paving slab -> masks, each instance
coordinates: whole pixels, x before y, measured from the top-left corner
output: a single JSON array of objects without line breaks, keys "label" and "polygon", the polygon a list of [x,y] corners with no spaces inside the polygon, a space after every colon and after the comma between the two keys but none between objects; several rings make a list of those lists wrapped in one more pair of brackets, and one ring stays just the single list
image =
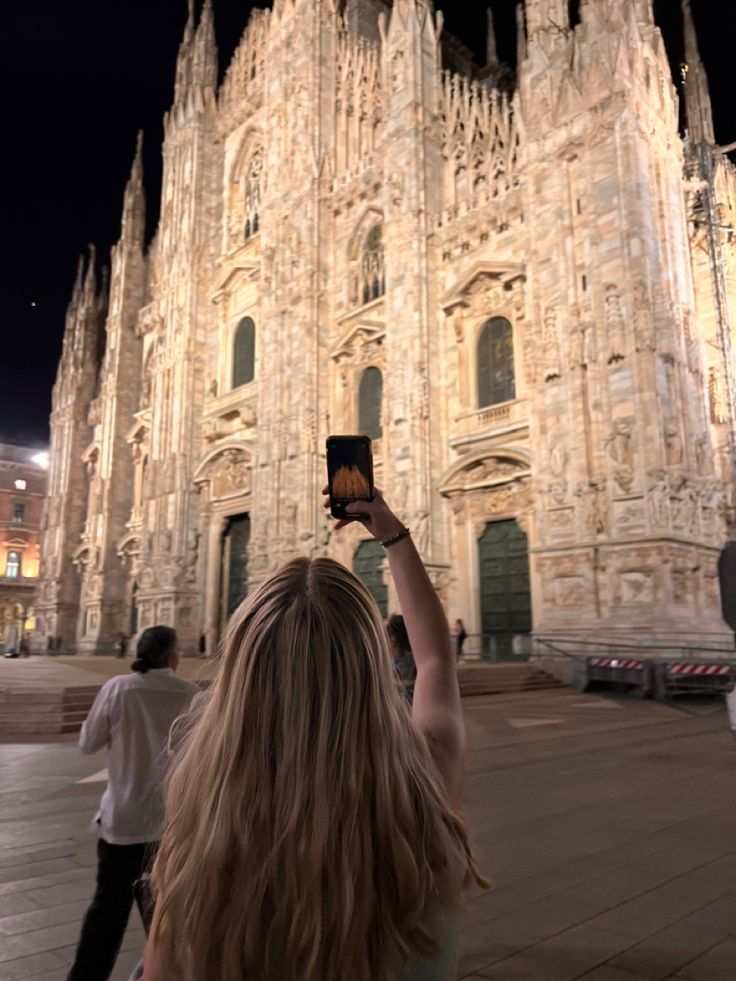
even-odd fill
[{"label": "paving slab", "polygon": [[[723,710],[707,716],[642,701],[551,691],[467,699],[465,705],[470,750],[465,813],[480,869],[494,881],[491,890],[474,892],[460,918],[462,958],[459,978],[531,981],[648,981],[668,977],[691,981],[731,981],[736,957],[726,926],[736,923],[734,840],[736,836],[733,778],[736,755]],[[105,757],[82,758],[72,739],[0,743],[0,981],[63,981],[74,953],[83,911],[95,887],[95,840],[89,828],[103,785],[99,780]],[[112,981],[126,981],[140,954],[144,936],[134,910]],[[553,725],[514,727],[508,720],[562,719]]]}]

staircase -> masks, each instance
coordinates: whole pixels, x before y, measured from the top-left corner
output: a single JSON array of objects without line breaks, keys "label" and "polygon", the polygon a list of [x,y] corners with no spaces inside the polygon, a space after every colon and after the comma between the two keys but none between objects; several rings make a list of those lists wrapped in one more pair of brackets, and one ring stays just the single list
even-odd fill
[{"label": "staircase", "polygon": [[531,663],[498,664],[478,662],[467,664],[459,664],[458,674],[461,696],[466,697],[484,695],[495,695],[553,689],[563,689],[567,687],[564,683]]},{"label": "staircase", "polygon": [[91,685],[52,690],[22,689],[0,690],[0,734],[59,734],[79,731],[101,685]]}]

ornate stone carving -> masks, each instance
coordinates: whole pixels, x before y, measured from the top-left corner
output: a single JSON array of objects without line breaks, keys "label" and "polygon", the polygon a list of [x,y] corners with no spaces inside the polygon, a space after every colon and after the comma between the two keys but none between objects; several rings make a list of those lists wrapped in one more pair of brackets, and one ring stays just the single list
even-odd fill
[{"label": "ornate stone carving", "polygon": [[560,349],[557,314],[554,308],[550,307],[545,311],[543,322],[542,347],[544,370],[544,379],[546,383],[561,377],[560,358]]},{"label": "ornate stone carving", "polygon": [[656,338],[654,324],[651,311],[649,298],[646,286],[643,282],[637,282],[634,287],[634,322],[637,350],[654,352],[656,348]]},{"label": "ornate stone carving", "polygon": [[611,364],[623,360],[627,354],[625,326],[621,308],[621,303],[616,285],[610,284],[606,287],[605,306],[605,316],[608,350],[607,363]]},{"label": "ornate stone carving", "polygon": [[668,466],[677,466],[682,464],[684,453],[682,439],[678,422],[675,420],[670,420],[665,423],[664,431],[664,435],[666,462]]}]

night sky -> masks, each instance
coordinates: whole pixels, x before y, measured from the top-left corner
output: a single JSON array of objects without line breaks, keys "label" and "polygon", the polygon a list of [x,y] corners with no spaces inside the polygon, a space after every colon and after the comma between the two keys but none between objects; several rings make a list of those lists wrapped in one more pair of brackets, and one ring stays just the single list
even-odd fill
[{"label": "night sky", "polygon": [[[144,162],[149,210],[149,239],[157,221],[161,170],[162,116],[171,103],[176,55],[186,16],[186,0],[129,0],[125,3],[90,0],[29,0],[3,5],[3,39],[0,58],[5,125],[1,161],[4,196],[2,219],[3,322],[0,355],[0,440],[40,445],[47,441],[51,391],[61,346],[65,313],[80,253],[92,241],[104,257],[118,236],[123,189],[128,176],[138,128],[145,132]],[[736,31],[713,0],[693,0],[693,8],[714,102],[717,139],[723,144],[736,140],[736,111],[733,100],[732,53],[736,47]],[[441,0],[435,5],[444,11],[448,30],[475,50],[479,61],[483,60],[487,0]],[[245,0],[213,0],[222,75],[244,29],[252,5]],[[682,45],[679,0],[654,0],[657,19],[664,32],[673,63],[680,62]],[[513,65],[515,54],[514,0],[493,0],[501,58]]]}]

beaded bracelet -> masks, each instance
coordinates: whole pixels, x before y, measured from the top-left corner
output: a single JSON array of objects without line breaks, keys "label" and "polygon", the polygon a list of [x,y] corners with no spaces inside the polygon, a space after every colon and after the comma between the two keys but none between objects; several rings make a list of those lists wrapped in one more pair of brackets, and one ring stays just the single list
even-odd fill
[{"label": "beaded bracelet", "polygon": [[385,550],[402,540],[410,536],[411,536],[411,530],[405,526],[401,531],[394,536],[380,543]]}]

